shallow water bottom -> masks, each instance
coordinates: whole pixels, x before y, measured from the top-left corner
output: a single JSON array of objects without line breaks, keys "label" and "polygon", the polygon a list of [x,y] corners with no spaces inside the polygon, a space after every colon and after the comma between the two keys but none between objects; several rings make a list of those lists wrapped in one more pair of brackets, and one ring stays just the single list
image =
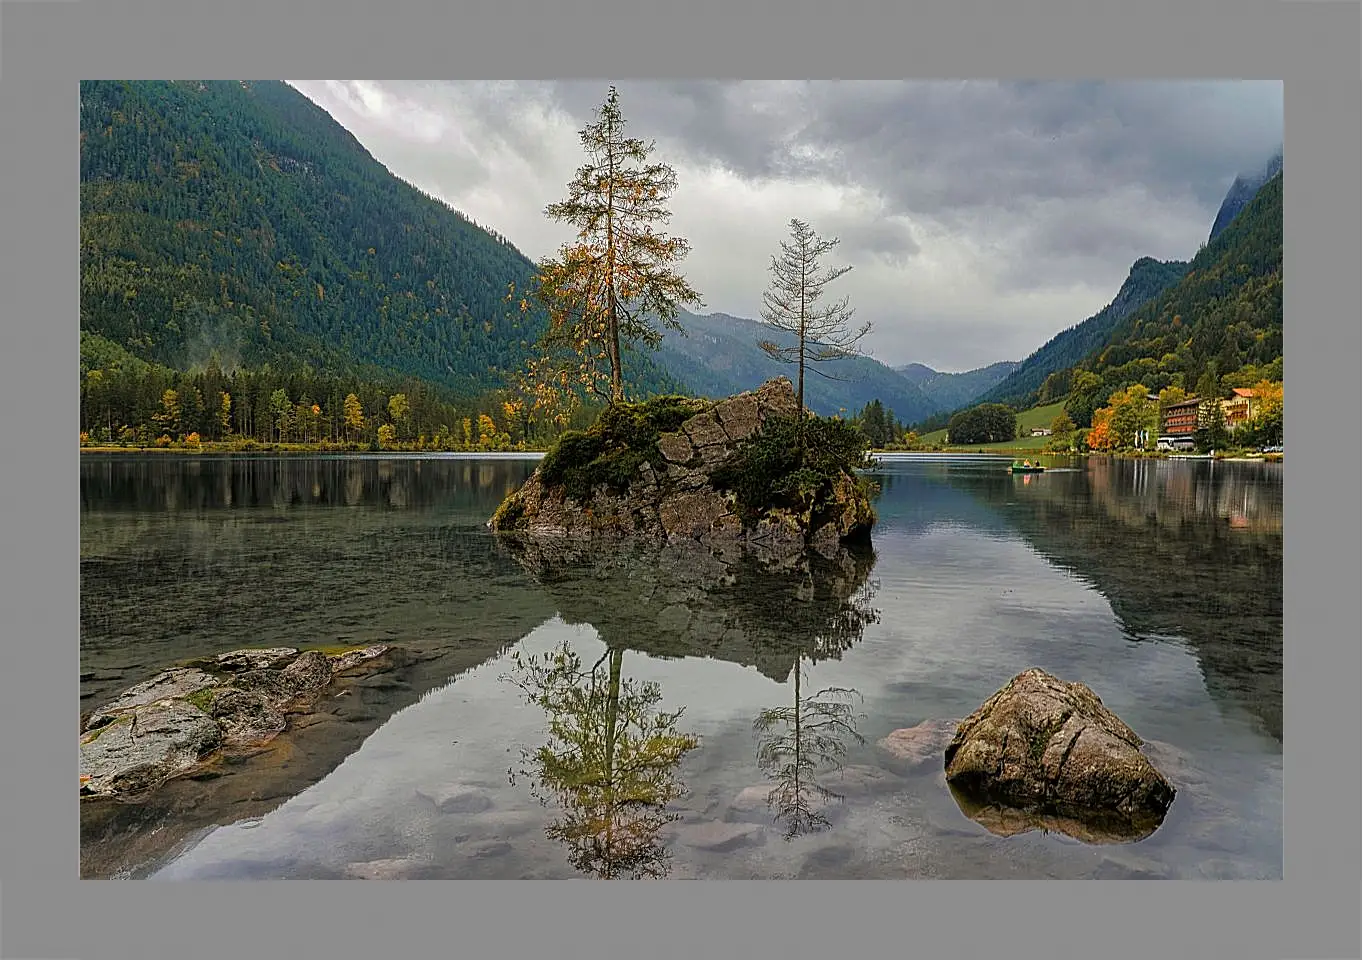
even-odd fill
[{"label": "shallow water bottom", "polygon": [[[935,761],[905,769],[874,742],[896,724],[884,705],[873,703],[863,729],[865,742],[848,750],[841,768],[830,768],[820,780],[841,797],[815,806],[827,823],[793,837],[766,801],[773,785],[754,764],[751,729],[731,708],[784,689],[751,670],[735,683],[731,665],[696,659],[659,660],[636,655],[624,661],[631,677],[665,676],[678,695],[705,688],[709,698],[688,696],[690,729],[703,745],[680,764],[676,775],[687,791],[667,808],[676,821],[654,825],[649,876],[691,879],[1281,879],[1280,852],[1262,830],[1240,820],[1252,808],[1267,820],[1281,789],[1281,765],[1227,748],[1197,759],[1212,769],[1166,770],[1180,790],[1161,828],[1140,842],[1098,845],[1039,831],[1000,837],[963,814]],[[574,866],[571,846],[548,834],[567,808],[537,802],[522,779],[509,777],[522,747],[534,747],[544,728],[544,715],[512,697],[504,684],[507,656],[472,671],[393,716],[329,776],[264,816],[209,831],[152,876],[157,879],[558,879],[630,875],[626,866],[618,874],[598,855]],[[547,651],[566,640],[589,663],[604,647],[587,631],[555,621],[530,634],[518,649]]]}]

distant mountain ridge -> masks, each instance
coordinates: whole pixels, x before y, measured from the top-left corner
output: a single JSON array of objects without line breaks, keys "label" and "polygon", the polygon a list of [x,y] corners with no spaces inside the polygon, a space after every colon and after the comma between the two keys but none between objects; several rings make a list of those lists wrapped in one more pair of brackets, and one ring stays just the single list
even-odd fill
[{"label": "distant mountain ridge", "polygon": [[[997,402],[1021,407],[1058,400],[1068,388],[1067,372],[1098,356],[1105,349],[1121,343],[1126,320],[1183,281],[1192,268],[1192,262],[1162,261],[1144,256],[1135,262],[1117,295],[1110,304],[1093,316],[1051,338],[994,387],[978,398],[979,402]],[[1237,176],[1224,197],[1213,224],[1208,243],[1198,254],[1199,259],[1272,182],[1282,183],[1283,157],[1281,147],[1258,174]]]},{"label": "distant mountain ridge", "polygon": [[[703,315],[684,313],[679,319],[684,332],[667,331],[657,357],[661,364],[702,396],[721,397],[755,388],[770,377],[785,375],[795,381],[795,367],[774,360],[757,346],[758,340],[769,339],[784,345],[794,342],[794,338],[759,321],[718,313]],[[852,415],[876,398],[902,422],[913,422],[938,410],[937,404],[901,374],[869,356],[808,365],[805,380],[806,406],[824,416],[841,413]],[[829,379],[825,374],[842,379]]]},{"label": "distant mountain ridge", "polygon": [[1277,367],[1274,379],[1280,379],[1283,350],[1283,175],[1281,170],[1266,182],[1221,233],[1199,251],[1180,281],[1123,318],[1110,334],[1107,343],[1084,360],[1083,368],[1098,374],[1109,384],[1142,382],[1154,389],[1178,374],[1189,390],[1200,390],[1205,377],[1207,388],[1219,389],[1220,379],[1250,365],[1262,371]]},{"label": "distant mountain ridge", "polygon": [[1218,236],[1252,200],[1261,188],[1283,170],[1283,152],[1280,147],[1278,152],[1271,158],[1263,170],[1258,173],[1248,175],[1242,174],[1236,177],[1223,200],[1215,219],[1208,238],[1209,242]]},{"label": "distant mountain ridge", "polygon": [[1145,256],[1135,261],[1116,297],[1098,313],[1054,336],[1023,361],[996,385],[981,395],[979,401],[1029,406],[1049,378],[1075,366],[1106,343],[1112,331],[1122,319],[1179,281],[1187,271],[1189,264],[1179,261],[1163,262]]},{"label": "distant mountain ridge", "polygon": [[981,368],[955,373],[937,371],[923,364],[913,363],[893,368],[916,386],[943,411],[953,411],[977,399],[1000,382],[1020,366],[1019,361],[1000,361]]}]

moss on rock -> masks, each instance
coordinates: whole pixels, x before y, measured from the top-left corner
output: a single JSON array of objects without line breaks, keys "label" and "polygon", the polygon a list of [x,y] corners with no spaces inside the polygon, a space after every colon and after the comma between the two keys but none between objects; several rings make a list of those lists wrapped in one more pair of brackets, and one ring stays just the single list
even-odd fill
[{"label": "moss on rock", "polygon": [[869,440],[851,424],[835,418],[808,417],[803,421],[786,417],[768,419],[758,432],[744,442],[710,477],[716,489],[734,493],[744,521],[750,523],[776,508],[794,512],[805,529],[812,529],[850,506],[854,512],[853,526],[870,528],[876,518],[868,500],[874,491],[872,485],[854,472],[868,466]]},{"label": "moss on rock", "polygon": [[[637,403],[619,403],[608,407],[591,427],[584,431],[570,431],[562,435],[544,459],[539,470],[545,485],[561,486],[569,498],[586,501],[596,486],[603,484],[614,492],[622,492],[637,478],[640,467],[647,462],[659,469],[665,464],[657,443],[662,434],[676,431],[687,420],[710,405],[705,401],[679,396],[664,396]],[[513,528],[517,518],[510,506],[503,504],[509,514],[503,518]]]}]

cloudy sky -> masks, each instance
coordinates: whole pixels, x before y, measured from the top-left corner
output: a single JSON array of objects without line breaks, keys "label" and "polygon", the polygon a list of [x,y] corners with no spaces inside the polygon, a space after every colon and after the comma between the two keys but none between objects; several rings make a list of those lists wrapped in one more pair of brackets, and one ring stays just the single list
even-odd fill
[{"label": "cloudy sky", "polygon": [[[617,82],[629,133],[657,143],[655,158],[673,165],[679,176],[670,229],[693,243],[683,271],[707,301],[703,310],[756,318],[771,256],[796,216],[842,241],[830,259],[855,268],[834,286],[875,327],[867,342],[874,356],[893,365],[916,361],[951,372],[1027,355],[1055,333],[1095,313],[1113,298],[1136,258],[1187,259],[1205,241],[1221,199],[1237,172],[1260,169],[1282,141],[1282,86],[1276,82],[999,83],[986,82]],[[290,81],[352,132],[389,170],[501,233],[534,259],[552,253],[568,236],[566,227],[545,221],[543,207],[559,198],[583,156],[577,134],[605,95],[607,82],[478,83]]]}]

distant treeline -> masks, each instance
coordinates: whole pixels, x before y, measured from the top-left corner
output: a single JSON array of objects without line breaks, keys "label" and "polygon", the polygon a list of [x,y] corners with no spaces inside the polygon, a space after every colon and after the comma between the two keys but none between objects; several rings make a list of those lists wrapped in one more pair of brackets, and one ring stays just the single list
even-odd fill
[{"label": "distant treeline", "polygon": [[[82,333],[80,408],[82,443],[88,445],[159,446],[210,443],[337,445],[354,448],[501,449],[542,446],[552,441],[563,428],[528,420],[506,397],[495,392],[473,399],[446,392],[414,378],[368,378],[320,373],[301,365],[294,369],[224,370],[214,357],[201,370],[183,372],[142,361],[97,336]],[[580,407],[566,427],[579,427],[593,419],[598,410]]]}]

